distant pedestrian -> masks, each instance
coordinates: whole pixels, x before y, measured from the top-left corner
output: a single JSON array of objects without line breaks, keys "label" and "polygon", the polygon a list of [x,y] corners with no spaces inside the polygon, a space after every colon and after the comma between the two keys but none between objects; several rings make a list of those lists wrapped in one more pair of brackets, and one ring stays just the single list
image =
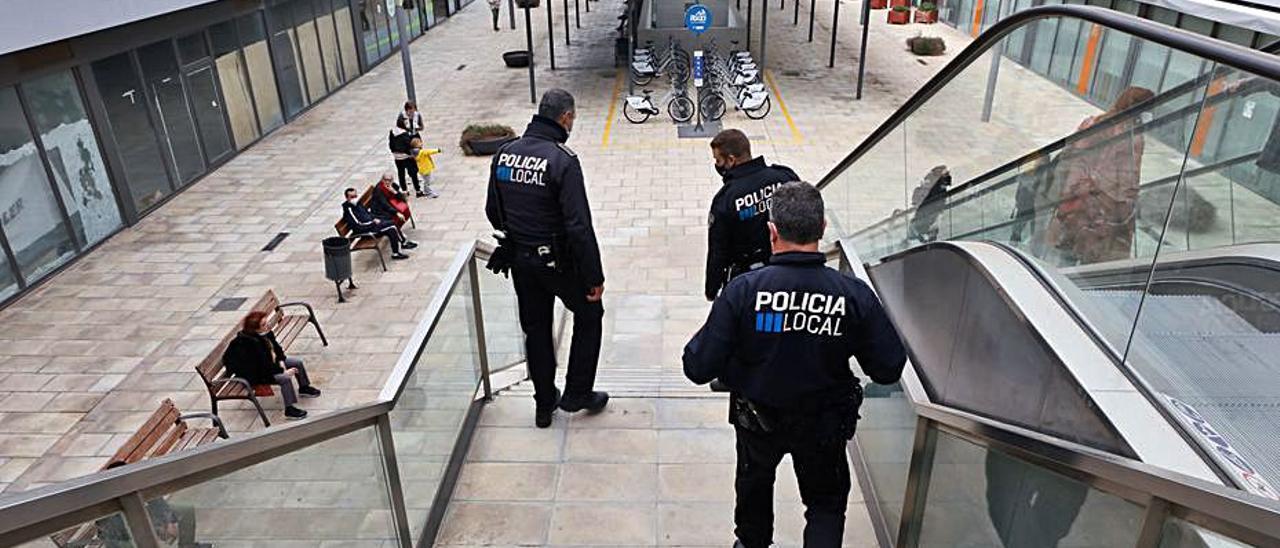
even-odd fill
[{"label": "distant pedestrian", "polygon": [[389,131],[388,146],[393,158],[398,175],[399,191],[408,192],[408,185],[406,181],[406,176],[411,180],[416,191],[416,195],[420,197],[424,195],[421,189],[413,144],[415,136],[399,126]]},{"label": "distant pedestrian", "polygon": [[423,189],[417,193],[417,197],[427,196],[434,198],[438,198],[439,194],[432,188],[431,184],[433,179],[432,174],[435,169],[435,164],[433,156],[440,153],[442,149],[434,148],[424,148],[421,138],[415,138],[411,143],[418,173],[421,178]]},{"label": "distant pedestrian", "polygon": [[927,243],[937,239],[938,233],[937,220],[946,203],[947,191],[952,181],[951,175],[946,165],[940,165],[933,168],[913,191],[911,201],[915,209],[909,224],[909,238],[917,240],[922,243]]},{"label": "distant pedestrian", "polygon": [[499,16],[501,0],[487,0],[491,11],[492,17],[493,29],[495,32],[499,31]]},{"label": "distant pedestrian", "polygon": [[398,114],[396,122],[396,127],[405,131],[413,137],[419,137],[424,128],[424,123],[421,113],[417,110],[416,101],[409,100],[404,103],[402,112]]}]

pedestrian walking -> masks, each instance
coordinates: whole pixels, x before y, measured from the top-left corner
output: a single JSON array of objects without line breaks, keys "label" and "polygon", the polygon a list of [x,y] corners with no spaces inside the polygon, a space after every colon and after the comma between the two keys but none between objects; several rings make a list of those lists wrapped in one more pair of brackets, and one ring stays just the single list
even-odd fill
[{"label": "pedestrian walking", "polygon": [[501,3],[501,0],[487,0],[491,11],[493,28],[496,33],[500,30],[499,25],[499,15]]},{"label": "pedestrian walking", "polygon": [[[597,411],[605,407],[609,394],[593,390],[599,358],[602,332],[604,277],[596,235],[592,223],[581,163],[576,153],[565,144],[572,131],[576,117],[574,97],[562,89],[550,89],[542,96],[537,113],[521,137],[502,146],[491,163],[486,214],[501,243],[487,267],[495,272],[511,274],[516,291],[520,325],[524,333],[528,371],[535,387],[536,426],[543,428],[550,426],[555,408],[571,413],[582,410]],[[555,385],[556,360],[552,343],[553,305],[557,297],[573,315],[573,331],[563,398]]]},{"label": "pedestrian walking", "polygon": [[735,530],[736,547],[765,548],[773,543],[773,489],[778,463],[790,453],[805,509],[804,547],[809,548],[841,547],[851,481],[845,446],[855,431],[863,393],[858,379],[851,371],[849,359],[853,357],[871,381],[885,385],[898,382],[905,363],[905,349],[877,297],[866,283],[825,266],[826,258],[817,246],[825,228],[822,194],[807,182],[786,183],[773,192],[769,225],[772,254],[768,265],[734,278],[716,299],[705,323],[683,349],[684,374],[698,385],[718,378],[730,387],[730,422],[734,425],[737,443]]}]

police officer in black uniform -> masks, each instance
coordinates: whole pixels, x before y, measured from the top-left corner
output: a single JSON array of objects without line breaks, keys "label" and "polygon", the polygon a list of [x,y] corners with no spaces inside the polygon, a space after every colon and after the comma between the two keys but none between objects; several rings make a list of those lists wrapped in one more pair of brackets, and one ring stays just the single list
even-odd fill
[{"label": "police officer in black uniform", "polygon": [[705,285],[705,297],[711,302],[732,277],[766,264],[770,255],[769,231],[767,226],[770,197],[781,183],[801,180],[789,167],[766,164],[763,157],[753,157],[749,140],[741,130],[727,128],[710,141],[716,168],[723,178],[723,185],[712,200],[709,219],[709,235]]},{"label": "police officer in black uniform", "polygon": [[[500,234],[501,259],[510,267],[517,296],[520,322],[524,334],[528,367],[535,389],[537,427],[549,427],[555,408],[570,412],[582,410],[598,411],[607,404],[608,394],[593,390],[601,344],[602,329],[604,277],[580,163],[575,153],[565,145],[575,121],[574,98],[562,89],[550,89],[542,97],[539,108],[522,137],[503,146],[492,160],[486,214],[491,224]],[[563,398],[555,385],[556,362],[552,345],[553,299],[558,298],[574,316],[572,342]],[[491,260],[490,269],[506,271],[502,264],[495,266]]]},{"label": "police officer in black uniform", "polygon": [[863,371],[875,383],[888,384],[898,381],[905,363],[905,350],[876,296],[866,284],[827,267],[817,245],[825,227],[821,193],[808,183],[794,182],[781,186],[772,196],[769,227],[773,254],[768,265],[734,278],[714,303],[706,323],[684,348],[683,363],[686,376],[700,385],[718,377],[731,388],[730,421],[736,427],[737,449],[735,531],[738,547],[763,548],[772,544],[775,469],[785,454],[791,453],[806,513],[805,548],[840,547],[850,482],[845,446],[854,434],[862,393],[858,378],[851,372],[849,357],[856,357]]}]

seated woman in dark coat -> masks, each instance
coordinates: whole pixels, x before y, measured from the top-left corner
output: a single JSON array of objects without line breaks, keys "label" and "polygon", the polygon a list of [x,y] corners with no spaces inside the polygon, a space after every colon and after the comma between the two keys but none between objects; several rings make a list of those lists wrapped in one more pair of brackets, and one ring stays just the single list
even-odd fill
[{"label": "seated woman in dark coat", "polygon": [[[223,365],[236,377],[245,379],[253,386],[275,384],[279,386],[285,405],[285,416],[290,419],[300,419],[307,417],[307,412],[296,407],[298,395],[305,397],[318,397],[321,391],[311,385],[302,360],[294,357],[287,357],[272,331],[263,326],[267,316],[266,312],[254,311],[245,316],[242,329],[228,346],[222,357]],[[295,377],[299,387],[295,393],[293,382]]]}]

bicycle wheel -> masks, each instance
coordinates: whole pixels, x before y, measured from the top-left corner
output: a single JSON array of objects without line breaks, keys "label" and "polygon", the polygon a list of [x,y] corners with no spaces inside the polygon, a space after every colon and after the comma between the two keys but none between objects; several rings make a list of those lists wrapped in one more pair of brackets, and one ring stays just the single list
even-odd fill
[{"label": "bicycle wheel", "polygon": [[724,99],[718,94],[712,94],[703,98],[700,102],[701,111],[705,120],[712,121],[716,121],[721,119],[725,113],[726,107]]},{"label": "bicycle wheel", "polygon": [[769,96],[766,96],[762,105],[753,110],[745,110],[744,112],[747,117],[754,120],[760,120],[767,116],[771,109],[771,101]]},{"label": "bicycle wheel", "polygon": [[634,124],[640,124],[646,122],[650,115],[649,113],[640,111],[632,107],[630,103],[624,101],[623,112],[625,118],[630,122]]},{"label": "bicycle wheel", "polygon": [[667,106],[669,115],[674,122],[679,123],[684,123],[689,121],[694,115],[694,105],[692,100],[685,96],[678,96],[671,99]]},{"label": "bicycle wheel", "polygon": [[634,84],[640,86],[645,86],[653,80],[653,74],[642,74],[637,72],[633,70],[631,78]]}]

